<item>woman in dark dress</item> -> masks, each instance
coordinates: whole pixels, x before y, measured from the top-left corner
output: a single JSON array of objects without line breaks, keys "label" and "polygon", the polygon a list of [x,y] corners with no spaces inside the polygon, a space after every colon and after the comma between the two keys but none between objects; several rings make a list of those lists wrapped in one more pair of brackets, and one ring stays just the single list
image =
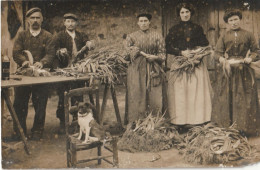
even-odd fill
[{"label": "woman in dark dress", "polygon": [[240,24],[242,17],[241,11],[237,10],[227,10],[224,16],[224,20],[230,28],[220,37],[216,46],[215,54],[216,58],[219,63],[217,70],[217,75],[218,73],[216,84],[213,107],[212,121],[217,123],[223,127],[227,127],[234,123],[237,124],[236,128],[248,135],[256,135],[259,133],[260,121],[259,104],[258,102],[257,85],[255,78],[255,74],[253,69],[249,67],[249,63],[259,60],[257,56],[258,45],[252,33],[240,28]]},{"label": "woman in dark dress", "polygon": [[[211,120],[211,112],[212,108],[211,103],[211,95],[210,97],[211,86],[209,77],[206,65],[203,61],[198,61],[197,65],[192,73],[185,71],[180,75],[176,78],[172,78],[176,73],[173,69],[174,63],[172,64],[168,82],[168,104],[169,114],[172,119],[171,122],[176,125],[195,125],[202,124]],[[179,23],[171,28],[166,38],[166,52],[169,54],[168,57],[178,58],[189,58],[193,50],[200,47],[204,47],[210,45],[203,31],[202,27],[197,24],[193,23],[190,19],[194,13],[194,10],[191,4],[182,3],[177,6],[176,12],[178,16],[180,16],[181,20]]]}]

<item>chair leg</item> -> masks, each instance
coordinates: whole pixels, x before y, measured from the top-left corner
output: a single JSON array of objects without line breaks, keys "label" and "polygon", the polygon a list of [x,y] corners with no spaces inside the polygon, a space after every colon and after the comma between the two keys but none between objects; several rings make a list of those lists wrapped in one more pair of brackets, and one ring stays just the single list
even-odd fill
[{"label": "chair leg", "polygon": [[70,168],[71,166],[71,156],[70,151],[71,153],[70,143],[69,139],[66,140],[66,144],[67,158],[67,167]]},{"label": "chair leg", "polygon": [[71,143],[71,166],[74,168],[76,168],[77,164],[77,157],[76,144]]},{"label": "chair leg", "polygon": [[117,141],[117,137],[113,137],[112,143],[113,151],[113,167],[115,167],[119,168],[118,154]]},{"label": "chair leg", "polygon": [[[98,148],[98,156],[101,156],[101,146],[98,146],[97,150]],[[101,159],[98,159],[98,163],[100,166],[101,162]]]}]

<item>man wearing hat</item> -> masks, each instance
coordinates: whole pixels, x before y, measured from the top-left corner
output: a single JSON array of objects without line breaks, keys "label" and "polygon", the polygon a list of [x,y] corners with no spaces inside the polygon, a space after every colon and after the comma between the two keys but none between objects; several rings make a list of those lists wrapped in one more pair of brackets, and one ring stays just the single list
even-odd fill
[{"label": "man wearing hat", "polygon": [[[40,8],[35,7],[27,11],[26,16],[26,20],[28,24],[28,29],[19,33],[17,40],[14,42],[13,53],[13,60],[17,63],[18,67],[29,67],[30,63],[27,57],[22,51],[27,50],[32,54],[34,63],[32,64],[37,68],[45,68],[51,67],[55,52],[53,48],[51,48],[50,43],[52,38],[52,34],[41,28],[43,17]],[[17,114],[20,123],[24,131],[25,135],[27,135],[26,119],[28,112],[28,104],[31,94],[32,96],[32,101],[34,106],[35,112],[35,116],[33,126],[31,130],[32,132],[32,139],[39,140],[42,136],[44,128],[47,101],[48,97],[48,86],[44,85],[37,85],[35,86],[16,87],[15,90],[14,108]],[[19,139],[18,133],[15,133],[13,137]],[[17,132],[17,128],[14,124],[14,131]]]},{"label": "man wearing hat", "polygon": [[225,12],[223,19],[226,22],[230,29],[223,34],[219,39],[216,46],[215,54],[216,58],[219,63],[219,68],[217,80],[216,91],[214,96],[212,120],[222,126],[227,127],[235,122],[237,126],[235,127],[246,135],[256,135],[259,133],[260,125],[260,116],[257,92],[257,84],[255,78],[254,71],[249,66],[250,63],[260,59],[257,57],[258,45],[252,32],[250,32],[241,28],[240,25],[242,18],[242,14],[240,10],[234,9],[230,9]]},{"label": "man wearing hat", "polygon": [[163,68],[160,68],[162,64],[165,59],[165,45],[164,40],[161,34],[154,29],[150,27],[152,15],[148,13],[142,13],[137,16],[137,25],[139,26],[139,30],[128,35],[125,42],[126,48],[130,53],[130,57],[129,59],[131,62],[128,67],[127,74],[127,96],[128,111],[129,115],[126,115],[125,124],[130,123],[137,120],[143,116],[145,116],[140,113],[144,113],[148,108],[153,109],[157,111],[162,111],[162,82],[163,84],[162,76],[160,70]]},{"label": "man wearing hat", "polygon": [[[94,48],[94,44],[90,41],[89,42],[88,36],[83,33],[77,31],[76,29],[78,25],[78,18],[75,14],[71,13],[66,13],[64,16],[64,22],[65,30],[62,31],[53,37],[52,44],[55,48],[56,54],[56,58],[59,62],[58,63],[58,67],[62,68],[67,67],[69,67],[74,63],[79,60],[84,58],[84,57],[88,52],[88,50],[90,50]],[[57,92],[59,96],[58,109],[57,107],[56,115],[60,120],[60,128],[59,132],[64,133],[65,118],[64,107],[64,91],[70,89],[78,88],[84,86],[84,82],[80,82],[78,83],[74,83],[64,84],[58,87]],[[77,98],[73,97],[75,98],[72,98],[72,104],[75,104],[76,101],[82,101],[82,97]]]}]

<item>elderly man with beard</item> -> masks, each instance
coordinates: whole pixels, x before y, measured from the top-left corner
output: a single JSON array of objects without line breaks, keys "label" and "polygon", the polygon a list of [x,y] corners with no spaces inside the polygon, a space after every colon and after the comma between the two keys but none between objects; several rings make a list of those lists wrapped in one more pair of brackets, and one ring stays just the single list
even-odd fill
[{"label": "elderly man with beard", "polygon": [[[51,48],[50,43],[52,38],[52,34],[41,28],[43,17],[40,8],[35,7],[27,11],[26,16],[27,21],[28,25],[28,30],[22,31],[14,43],[13,52],[13,60],[17,63],[18,67],[29,67],[30,63],[27,58],[22,51],[26,50],[30,51],[33,57],[33,65],[37,68],[51,67],[53,60],[55,52],[53,48]],[[35,114],[33,126],[31,130],[32,134],[31,139],[35,140],[39,140],[42,138],[44,127],[46,112],[46,108],[48,96],[48,85],[36,85],[34,86],[16,87],[15,90],[14,108],[17,114],[20,123],[26,136],[27,136],[27,131],[26,120],[28,113],[28,104],[31,94],[32,96],[32,100],[35,111]],[[18,140],[20,139],[20,137],[17,132],[18,132],[17,126],[14,123],[14,130],[13,139]]]},{"label": "elderly man with beard", "polygon": [[[88,51],[94,48],[94,43],[88,40],[88,36],[83,33],[76,30],[78,23],[78,18],[75,14],[71,13],[66,13],[64,16],[64,23],[65,29],[60,32],[54,36],[51,44],[54,46],[56,53],[56,60],[58,60],[58,67],[62,68],[69,67],[79,60],[84,58],[84,56],[88,54]],[[81,87],[85,86],[85,82],[79,82],[75,83],[62,84],[58,87],[57,91],[59,98],[58,107],[56,112],[56,116],[60,119],[60,126],[59,133],[64,135],[65,131],[65,124],[64,101],[64,91]],[[82,95],[78,97],[73,97],[71,100],[73,106],[77,102],[83,101]],[[73,115],[74,121],[77,117],[77,115]]]}]

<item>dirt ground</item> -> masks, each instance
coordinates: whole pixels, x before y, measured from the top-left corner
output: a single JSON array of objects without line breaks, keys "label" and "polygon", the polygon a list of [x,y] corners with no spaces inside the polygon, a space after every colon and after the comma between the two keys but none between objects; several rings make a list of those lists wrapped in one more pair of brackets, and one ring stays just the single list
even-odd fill
[{"label": "dirt ground", "polygon": [[[55,95],[50,95],[48,102],[44,136],[41,141],[29,141],[31,151],[32,155],[27,155],[23,149],[23,144],[18,149],[7,154],[2,154],[2,168],[7,169],[17,169],[46,168],[51,169],[62,168],[66,168],[66,156],[65,135],[58,135],[59,121],[56,117],[56,110],[58,97]],[[221,165],[217,164],[213,165],[201,165],[186,163],[183,158],[179,153],[177,149],[173,148],[172,149],[153,153],[131,153],[119,151],[119,167],[122,168],[180,168],[223,167],[242,167],[255,164],[256,162],[260,162],[260,157],[254,159],[235,161],[225,165]],[[116,127],[116,118],[114,112],[112,100],[109,93],[109,98],[105,115],[104,120],[106,127]],[[2,138],[10,135],[12,131],[12,121],[8,112],[6,109],[2,116]],[[116,89],[122,122],[124,121],[125,95],[125,91],[124,86],[120,86]],[[93,168],[112,168],[110,165],[103,161],[101,165],[97,165],[97,161],[93,161],[81,166],[82,168],[86,167]],[[27,123],[28,133],[32,126],[34,115],[34,110],[31,103],[30,105]],[[249,138],[249,142],[253,145],[255,145],[258,152],[260,152],[260,137],[256,137],[252,138]],[[96,155],[98,150],[94,149],[93,150],[83,151],[79,155],[79,157]],[[154,158],[160,158],[154,162]],[[260,87],[257,93],[260,94]],[[260,82],[258,82],[259,88],[260,86]],[[102,96],[101,92],[100,96]]]}]

